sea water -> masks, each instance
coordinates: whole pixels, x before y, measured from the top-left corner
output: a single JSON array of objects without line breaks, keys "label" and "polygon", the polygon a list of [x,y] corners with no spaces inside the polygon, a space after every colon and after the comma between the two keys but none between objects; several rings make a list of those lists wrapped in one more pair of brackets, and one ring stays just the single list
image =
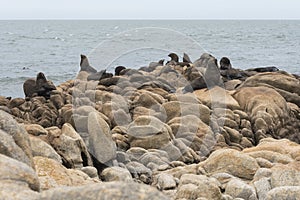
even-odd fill
[{"label": "sea water", "polygon": [[[188,20],[180,21],[174,20],[168,21],[156,20],[152,21],[138,20],[89,20],[70,20],[66,21],[60,20],[55,21],[41,20],[30,21],[22,20],[18,21],[0,21],[0,96],[24,97],[22,86],[26,78],[35,77],[38,72],[42,72],[57,85],[67,80],[75,78],[79,70],[80,54],[90,55],[91,61],[99,71],[109,66],[98,66],[97,62],[93,62],[96,56],[102,63],[110,63],[110,70],[119,64],[132,68],[137,68],[148,65],[152,61],[157,61],[163,58],[167,59],[168,53],[175,52],[182,56],[183,52],[195,51],[191,56],[191,60],[196,60],[203,52],[207,52],[215,56],[218,60],[225,56],[229,57],[234,67],[244,69],[265,66],[274,66],[291,73],[300,74],[300,21],[281,21],[277,20],[267,21],[236,20],[232,21],[221,20],[217,21],[211,20]],[[102,51],[98,55],[93,54],[97,49]],[[154,30],[156,32],[147,34],[149,30]]]}]

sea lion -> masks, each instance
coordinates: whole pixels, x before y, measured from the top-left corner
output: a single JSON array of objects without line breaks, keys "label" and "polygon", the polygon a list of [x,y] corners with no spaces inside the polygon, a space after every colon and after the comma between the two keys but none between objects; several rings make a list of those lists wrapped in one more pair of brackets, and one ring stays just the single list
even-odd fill
[{"label": "sea lion", "polygon": [[164,64],[164,59],[161,59],[163,60],[159,60],[158,62],[152,62],[149,64],[149,68],[156,68],[158,66],[163,66]]},{"label": "sea lion", "polygon": [[85,55],[80,55],[81,59],[80,64],[80,69],[81,67],[80,71],[85,71],[89,73],[95,73],[98,71],[91,66],[90,65],[88,59]]},{"label": "sea lion", "polygon": [[190,58],[189,57],[185,52],[183,55],[183,62],[186,63],[192,63]]},{"label": "sea lion", "polygon": [[115,69],[115,76],[119,76],[121,71],[127,68],[123,66],[117,66]]},{"label": "sea lion", "polygon": [[26,97],[41,96],[46,97],[44,98],[48,99],[50,98],[50,94],[52,90],[56,90],[56,88],[54,84],[50,81],[47,80],[45,76],[42,72],[39,72],[37,75],[36,79],[31,78],[26,80],[23,85],[23,88],[25,96]]},{"label": "sea lion", "polygon": [[280,70],[276,67],[274,66],[270,66],[272,67],[261,67],[248,69],[245,71],[253,71],[261,73],[264,72],[275,72]]},{"label": "sea lion", "polygon": [[173,53],[171,53],[167,56],[171,58],[171,60],[167,62],[167,65],[177,65],[183,67],[187,66],[188,68],[190,65],[190,63],[186,62],[179,62],[179,58],[177,54]]},{"label": "sea lion", "polygon": [[222,59],[221,57],[220,64],[220,68],[221,70],[225,70],[232,69],[232,66],[230,61],[229,58],[225,57],[223,57]]},{"label": "sea lion", "polygon": [[179,63],[179,59],[178,55],[174,53],[171,53],[167,56],[171,58],[171,61],[173,61],[177,63],[178,61]]},{"label": "sea lion", "polygon": [[101,70],[101,71],[91,74],[87,77],[88,82],[89,81],[93,80],[98,81],[105,78],[109,78],[113,76],[113,74],[111,73],[107,73],[106,70]]}]

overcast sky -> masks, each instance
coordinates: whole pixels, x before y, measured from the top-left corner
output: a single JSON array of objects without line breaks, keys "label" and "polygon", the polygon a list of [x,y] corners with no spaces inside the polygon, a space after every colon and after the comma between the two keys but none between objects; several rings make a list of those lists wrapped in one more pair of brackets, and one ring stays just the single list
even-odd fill
[{"label": "overcast sky", "polygon": [[211,0],[104,0],[83,0],[79,1],[71,0],[9,0],[7,1],[3,0],[0,9],[0,19],[88,19],[300,19],[300,0]]}]

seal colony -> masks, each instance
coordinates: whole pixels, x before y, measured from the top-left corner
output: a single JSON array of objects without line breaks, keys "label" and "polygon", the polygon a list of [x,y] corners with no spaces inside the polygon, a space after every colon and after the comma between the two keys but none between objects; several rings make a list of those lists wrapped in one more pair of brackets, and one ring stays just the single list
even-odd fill
[{"label": "seal colony", "polygon": [[283,71],[275,67],[256,67],[246,70],[237,69],[228,57],[222,57],[219,62],[212,54],[204,53],[194,60],[184,52],[182,57],[171,51],[168,61],[158,59],[139,69],[132,69],[127,66],[116,66],[113,74],[105,70],[97,71],[89,62],[87,56],[81,55],[79,72],[76,78],[56,86],[41,72],[23,83],[25,98],[12,98],[0,96],[0,176],[1,198],[8,199],[50,200],[55,199],[160,199],[297,199],[300,195],[300,175],[299,171],[300,149],[300,77]]}]

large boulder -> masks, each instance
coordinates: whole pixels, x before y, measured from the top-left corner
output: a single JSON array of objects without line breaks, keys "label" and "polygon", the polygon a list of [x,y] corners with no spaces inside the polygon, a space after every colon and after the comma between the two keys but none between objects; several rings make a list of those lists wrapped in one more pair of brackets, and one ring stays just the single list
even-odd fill
[{"label": "large boulder", "polygon": [[74,129],[70,124],[66,123],[67,124],[64,124],[61,130],[56,127],[52,127],[51,129],[48,129],[48,139],[51,145],[61,157],[64,165],[70,168],[81,168],[84,166],[92,166],[92,162],[86,146],[85,146],[84,142],[80,136]]},{"label": "large boulder", "polygon": [[211,174],[220,173],[224,173],[222,172],[228,173],[236,177],[251,180],[256,172],[259,168],[257,161],[253,158],[243,153],[236,150],[230,149],[221,149],[212,153],[206,161],[202,163],[200,163],[207,173]]},{"label": "large boulder", "polygon": [[[12,116],[5,112],[0,110],[0,127],[4,132],[3,131],[1,135],[6,139],[2,141],[4,146],[3,145],[3,149],[7,156],[11,156],[16,159],[27,164],[29,166],[34,168],[32,157],[32,152],[30,144],[29,136],[24,127],[20,125],[14,120]],[[13,154],[9,151],[8,147],[13,147],[13,148],[17,154]],[[24,154],[20,151],[23,150]],[[13,139],[14,143],[12,141]],[[13,144],[15,143],[16,145]]]},{"label": "large boulder", "polygon": [[145,149],[158,149],[162,148],[169,143],[174,136],[173,136],[171,128],[166,124],[165,124],[158,119],[154,117],[150,116],[140,116],[131,123],[128,127],[128,139],[131,147],[141,147]]},{"label": "large boulder", "polygon": [[60,163],[52,159],[47,158],[38,156],[34,158],[34,162],[35,164],[38,177],[41,184],[41,189],[43,190],[47,190],[51,188],[59,187],[64,186],[76,186],[90,184],[100,182],[97,178],[91,178],[85,173],[79,170],[72,169],[68,169],[65,167]]},{"label": "large boulder", "polygon": [[35,191],[39,191],[40,189],[40,184],[37,176],[34,170],[26,164],[11,158],[4,155],[0,154],[0,183],[5,182],[10,182],[8,181],[14,182],[15,186],[22,185],[25,183],[27,184],[29,188]]},{"label": "large boulder", "polygon": [[91,112],[88,116],[88,144],[86,144],[89,151],[100,163],[104,164],[116,158],[116,150],[117,148],[115,142],[113,141],[109,126],[103,118],[96,112]]},{"label": "large boulder", "polygon": [[[253,125],[253,129],[256,135],[257,142],[261,139],[265,138],[268,135],[278,138],[282,135],[281,130],[286,126],[290,119],[289,115],[290,111],[286,101],[280,94],[273,89],[266,87],[242,87],[234,93],[234,97],[239,103],[239,104],[244,111],[247,112]],[[293,135],[298,134],[297,131],[292,129],[290,134]]]}]

